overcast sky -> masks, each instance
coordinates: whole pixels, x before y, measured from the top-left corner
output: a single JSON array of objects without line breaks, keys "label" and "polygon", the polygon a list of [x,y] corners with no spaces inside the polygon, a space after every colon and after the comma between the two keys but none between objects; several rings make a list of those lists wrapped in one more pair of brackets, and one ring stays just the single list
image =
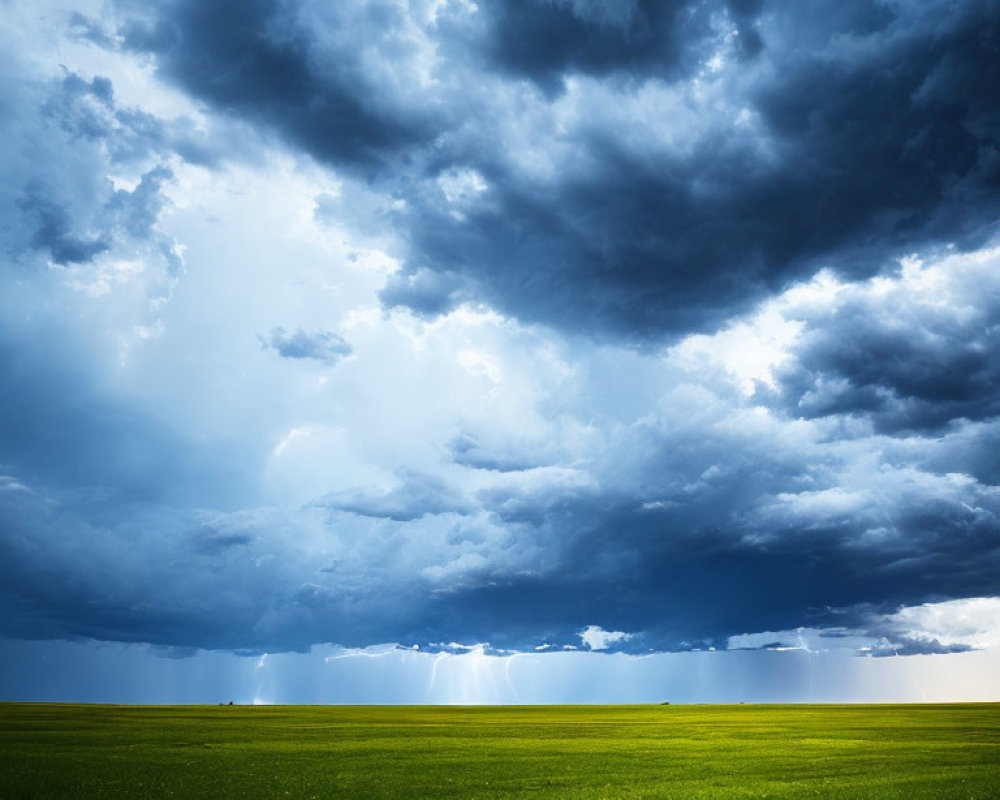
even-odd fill
[{"label": "overcast sky", "polygon": [[[1000,650],[1000,15],[993,0],[347,0],[331,4],[298,0],[0,0],[0,677],[0,698],[172,700],[166,688],[130,695],[114,675],[230,675],[243,699],[374,702],[657,699],[734,699],[733,674],[745,699],[1000,699],[1000,685],[982,680]],[[803,677],[810,663],[843,678],[825,695]],[[258,692],[269,656],[287,677]],[[225,680],[181,698],[212,699]],[[466,676],[496,673],[508,683],[476,683]],[[427,684],[439,662],[454,681]],[[396,688],[370,678],[377,662]]]}]

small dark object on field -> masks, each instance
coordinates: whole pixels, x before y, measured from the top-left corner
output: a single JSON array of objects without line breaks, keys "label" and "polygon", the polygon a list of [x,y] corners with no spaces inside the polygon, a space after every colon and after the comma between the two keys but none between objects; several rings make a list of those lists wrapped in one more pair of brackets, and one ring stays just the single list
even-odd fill
[{"label": "small dark object on field", "polygon": [[670,702],[668,701],[663,701],[659,704],[665,706],[671,705],[670,704]]},{"label": "small dark object on field", "polygon": [[228,704],[230,706],[234,705],[233,701],[229,701]]}]

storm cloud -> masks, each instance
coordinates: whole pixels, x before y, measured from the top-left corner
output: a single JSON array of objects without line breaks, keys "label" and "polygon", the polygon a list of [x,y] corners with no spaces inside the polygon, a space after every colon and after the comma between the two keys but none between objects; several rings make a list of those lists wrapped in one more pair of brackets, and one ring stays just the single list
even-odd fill
[{"label": "storm cloud", "polygon": [[878,429],[889,433],[919,430],[939,431],[961,420],[989,420],[996,416],[1000,374],[997,361],[996,322],[1000,313],[994,293],[993,259],[952,259],[944,265],[924,270],[918,260],[905,261],[900,281],[852,287],[829,298],[823,306],[801,309],[811,328],[796,348],[796,360],[781,372],[781,390],[792,412],[809,417],[851,413],[870,418]]},{"label": "storm cloud", "polygon": [[952,652],[987,647],[1000,583],[1000,367],[996,355],[1000,326],[998,16],[991,3],[691,1],[348,2],[329,4],[173,0],[153,6],[120,0],[106,9],[53,0],[45,17],[16,2],[4,27],[1,196],[0,382],[0,636],[145,642],[182,655],[199,648],[255,653],[394,643],[448,653],[475,646],[497,653],[583,648],[612,652],[793,647],[842,638],[862,654]]},{"label": "storm cloud", "polygon": [[[991,3],[827,3],[789,8],[787,4],[710,2],[606,3],[529,1],[485,4],[476,11],[463,4],[346,3],[322,12],[313,6],[174,2],[152,18],[123,24],[124,45],[154,54],[161,75],[224,111],[247,117],[339,169],[359,173],[405,201],[395,223],[406,229],[405,266],[381,295],[386,303],[444,312],[456,286],[525,320],[641,338],[708,327],[824,265],[854,278],[878,274],[910,250],[946,243],[974,249],[991,236],[998,187],[997,24]],[[481,190],[458,198],[441,191],[440,179],[457,173],[473,176]]]}]

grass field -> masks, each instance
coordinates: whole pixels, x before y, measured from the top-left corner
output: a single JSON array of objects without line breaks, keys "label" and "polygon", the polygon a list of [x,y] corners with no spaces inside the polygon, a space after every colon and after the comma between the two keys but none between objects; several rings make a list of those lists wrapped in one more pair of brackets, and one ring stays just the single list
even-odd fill
[{"label": "grass field", "polygon": [[440,797],[705,798],[1000,798],[1000,705],[896,706],[652,706],[464,707],[128,707],[0,703],[0,798],[217,798]]}]

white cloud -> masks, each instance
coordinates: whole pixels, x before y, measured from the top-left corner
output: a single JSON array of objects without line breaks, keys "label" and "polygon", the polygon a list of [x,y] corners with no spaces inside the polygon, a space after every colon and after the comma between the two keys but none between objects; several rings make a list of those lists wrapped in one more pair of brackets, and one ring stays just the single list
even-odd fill
[{"label": "white cloud", "polygon": [[1000,648],[1000,597],[977,597],[904,607],[895,613],[884,617],[882,621],[899,635],[919,642],[936,643],[946,647],[961,646],[977,649]]},{"label": "white cloud", "polygon": [[606,649],[615,644],[626,641],[632,637],[632,634],[619,631],[607,631],[596,625],[590,625],[581,631],[579,635],[584,644],[591,650],[597,651]]}]

